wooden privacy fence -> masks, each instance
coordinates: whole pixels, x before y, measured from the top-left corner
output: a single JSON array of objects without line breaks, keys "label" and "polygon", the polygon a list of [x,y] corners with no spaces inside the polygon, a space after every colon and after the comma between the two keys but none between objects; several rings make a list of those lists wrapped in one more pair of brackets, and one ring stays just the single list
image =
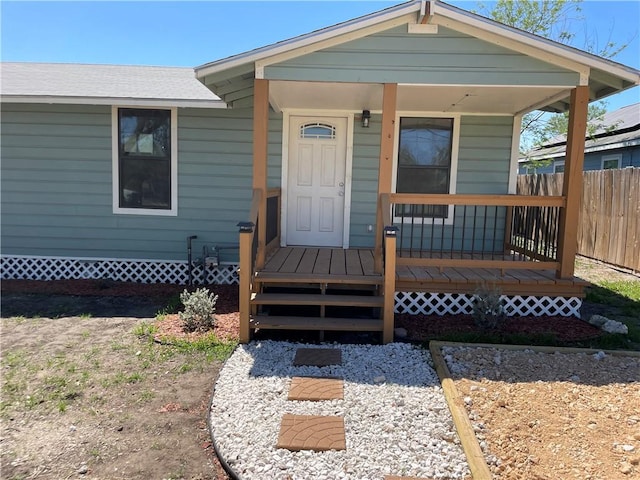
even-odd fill
[{"label": "wooden privacy fence", "polygon": [[[630,269],[634,271],[640,271],[640,168],[625,168],[584,172],[582,201],[578,227],[578,254]],[[522,195],[549,195],[556,196],[562,194],[563,173],[552,174],[520,175],[517,181],[517,194]]]}]

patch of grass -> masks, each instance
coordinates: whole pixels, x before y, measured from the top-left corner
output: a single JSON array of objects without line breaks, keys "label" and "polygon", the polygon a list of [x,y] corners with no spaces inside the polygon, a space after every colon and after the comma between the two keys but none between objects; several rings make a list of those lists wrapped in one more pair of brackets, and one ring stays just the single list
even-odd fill
[{"label": "patch of grass", "polygon": [[189,341],[181,339],[171,339],[172,347],[181,353],[204,353],[208,361],[224,361],[233,351],[238,343],[234,342],[221,342],[212,331],[210,334],[201,337],[195,340]]},{"label": "patch of grass", "polygon": [[133,334],[139,337],[152,337],[156,334],[158,330],[157,326],[148,322],[144,321],[139,323],[135,326],[133,330]]},{"label": "patch of grass", "polygon": [[85,320],[92,318],[92,314],[90,313],[83,313],[79,315],[79,317],[80,319]]}]

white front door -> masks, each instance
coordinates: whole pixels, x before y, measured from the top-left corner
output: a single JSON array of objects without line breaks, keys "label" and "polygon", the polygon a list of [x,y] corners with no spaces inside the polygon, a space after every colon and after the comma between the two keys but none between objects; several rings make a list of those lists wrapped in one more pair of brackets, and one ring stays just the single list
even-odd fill
[{"label": "white front door", "polygon": [[347,118],[333,117],[324,117],[290,116],[288,173],[287,178],[287,215],[286,236],[288,245],[328,246],[342,247],[345,212],[345,181]]}]

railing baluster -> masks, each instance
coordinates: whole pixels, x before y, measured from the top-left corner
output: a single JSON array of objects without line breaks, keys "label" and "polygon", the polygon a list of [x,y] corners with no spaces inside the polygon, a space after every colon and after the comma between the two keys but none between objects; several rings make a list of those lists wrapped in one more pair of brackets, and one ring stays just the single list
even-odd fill
[{"label": "railing baluster", "polygon": [[425,214],[425,204],[421,205],[421,217],[420,215],[421,222],[420,243],[420,253],[421,251],[420,257],[422,257],[422,253],[424,250],[424,236]]},{"label": "railing baluster", "polygon": [[[444,237],[445,223],[444,218],[442,218],[441,227],[440,249],[440,259],[445,258],[443,257],[444,249]],[[435,215],[435,210],[434,213]]]},{"label": "railing baluster", "polygon": [[463,208],[462,232],[461,244],[460,248],[461,254],[461,258],[465,248],[466,221],[467,209],[467,205],[464,205]]},{"label": "railing baluster", "polygon": [[471,257],[474,258],[475,254],[475,249],[476,229],[477,209],[477,205],[474,205],[473,224],[472,240],[472,244]]},{"label": "railing baluster", "polygon": [[493,208],[493,237],[491,241],[491,260],[495,260],[496,246],[496,233],[498,229],[498,207],[496,204]]},{"label": "railing baluster", "polygon": [[484,208],[483,231],[482,229],[482,259],[484,259],[484,255],[486,247],[486,238],[487,218],[487,212],[488,206],[485,205]]}]

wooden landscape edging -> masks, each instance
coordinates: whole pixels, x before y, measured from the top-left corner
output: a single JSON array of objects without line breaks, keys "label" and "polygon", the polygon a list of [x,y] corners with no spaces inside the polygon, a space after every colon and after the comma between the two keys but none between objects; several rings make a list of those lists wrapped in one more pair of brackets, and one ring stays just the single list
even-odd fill
[{"label": "wooden landscape edging", "polygon": [[601,351],[608,355],[630,357],[640,357],[640,352],[627,350],[607,350],[583,348],[544,346],[490,344],[431,341],[429,347],[436,371],[440,379],[441,385],[457,431],[474,480],[491,480],[492,476],[468,415],[464,402],[455,385],[441,351],[443,347],[490,348],[515,351],[520,350],[529,350],[541,353],[557,353],[570,354],[583,353],[594,354]]}]

